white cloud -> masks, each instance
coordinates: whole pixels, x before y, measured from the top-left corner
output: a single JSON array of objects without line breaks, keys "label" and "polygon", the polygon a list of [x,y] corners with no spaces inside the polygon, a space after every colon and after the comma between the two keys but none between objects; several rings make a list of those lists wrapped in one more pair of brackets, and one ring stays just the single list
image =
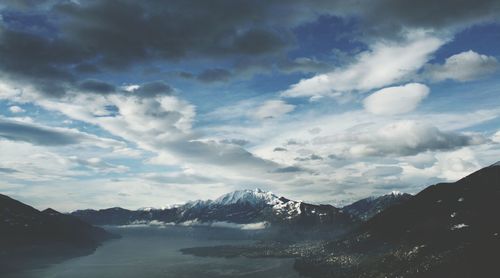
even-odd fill
[{"label": "white cloud", "polygon": [[[194,106],[174,95],[159,95],[147,98],[141,98],[134,95],[91,95],[75,92],[59,99],[49,99],[41,97],[35,92],[29,95],[29,90],[22,90],[16,97],[21,99],[25,98],[48,110],[61,112],[72,119],[96,125],[104,130],[129,142],[135,143],[142,150],[151,151],[155,156],[145,160],[151,163],[192,169],[199,175],[226,181],[227,187],[244,183],[253,184],[262,183],[261,179],[279,180],[293,174],[289,173],[274,173],[273,171],[286,166],[256,156],[241,146],[219,140],[215,141],[204,138],[202,134],[192,130],[192,125],[196,112]],[[119,169],[108,167],[101,167],[100,171],[127,171],[123,167]],[[285,103],[279,103],[280,114],[291,108]],[[92,169],[91,164],[81,161],[83,166]],[[114,107],[110,113],[108,107]]]},{"label": "white cloud", "polygon": [[382,87],[403,81],[422,67],[428,60],[431,54],[444,44],[445,40],[420,33],[411,33],[404,42],[398,42],[380,41],[371,46],[369,50],[363,52],[357,55],[355,62],[347,66],[325,74],[320,74],[308,79],[304,79],[282,92],[282,96],[287,97],[303,97],[336,96],[346,92],[360,91],[363,92]]},{"label": "white cloud", "polygon": [[467,147],[447,152],[440,152],[433,155],[434,159],[434,163],[425,167],[401,166],[405,169],[406,179],[410,180],[415,179],[421,182],[420,187],[421,189],[429,184],[422,183],[422,180],[428,179],[433,183],[440,181],[455,181],[462,178],[471,173],[487,165],[485,163],[491,163],[491,161],[486,160],[481,163],[480,156],[477,155],[478,149],[486,147],[484,151],[498,155],[500,154],[499,150],[492,149],[491,146],[480,146],[475,148],[471,147]]},{"label": "white cloud", "polygon": [[31,145],[30,143],[10,141],[0,139],[0,152],[2,155],[2,159],[0,162],[0,168],[7,169],[11,169],[10,173],[5,172],[1,173],[5,182],[8,178],[12,178],[16,180],[33,181],[43,181],[66,180],[74,176],[84,174],[73,169],[75,165],[63,155],[58,154],[43,147]]},{"label": "white cloud", "polygon": [[432,166],[437,161],[434,155],[430,152],[423,152],[425,153],[420,153],[416,155],[412,156],[401,158],[401,161],[408,163],[414,167],[421,169],[427,168]]},{"label": "white cloud", "polygon": [[430,150],[450,150],[461,147],[476,144],[483,143],[485,139],[478,135],[468,135],[451,132],[445,132],[430,124],[416,121],[405,120],[396,122],[385,126],[378,130],[376,134],[362,134],[355,139],[358,143],[352,147],[351,152],[356,155],[385,155],[389,154],[398,155],[411,155]]},{"label": "white cloud", "polygon": [[[34,198],[38,205],[56,204],[64,208],[124,206],[134,208],[147,205],[160,206],[196,198],[211,198],[231,190],[258,186],[277,192],[291,198],[322,202],[354,199],[371,194],[397,189],[407,191],[426,184],[430,178],[446,179],[473,168],[465,167],[459,171],[446,170],[448,174],[439,176],[437,155],[456,151],[468,146],[475,151],[485,139],[479,134],[466,134],[459,131],[499,116],[499,109],[479,110],[466,113],[429,113],[424,116],[414,113],[403,116],[396,115],[389,117],[374,115],[358,110],[336,114],[335,108],[326,114],[322,111],[298,111],[296,117],[282,117],[278,120],[261,121],[251,116],[264,101],[257,99],[243,101],[231,110],[222,109],[210,115],[216,119],[211,125],[193,128],[196,117],[196,107],[175,95],[161,95],[150,98],[138,98],[132,94],[99,96],[76,93],[67,98],[49,99],[38,96],[20,95],[30,91],[22,89],[7,97],[20,103],[31,102],[45,109],[62,113],[78,122],[85,122],[137,145],[139,150],[146,150],[141,157],[145,159],[145,170],[149,172],[147,161],[169,165],[161,175],[127,172],[124,179],[106,180],[101,177],[78,180],[71,179],[75,174],[88,175],[98,172],[123,172],[126,168],[115,168],[116,159],[105,163],[105,158],[117,151],[105,155],[68,153],[62,157],[64,165],[57,165],[58,169],[46,169],[47,174],[70,173],[68,177],[45,192],[40,188],[18,191],[18,195]],[[279,169],[285,166],[309,171],[286,173],[272,173],[272,169]],[[252,141],[243,148],[239,145],[226,143],[229,137]],[[481,150],[477,153],[491,153],[488,158],[480,157],[479,164],[490,160],[496,153]],[[285,147],[287,152],[274,152],[275,147]],[[105,106],[116,106],[114,116]],[[59,202],[61,196],[70,196],[68,201]],[[12,165],[1,164],[0,167],[18,169]],[[439,163],[454,158],[442,156]],[[46,175],[44,181],[60,177]],[[24,174],[13,172],[4,175],[17,176]],[[39,160],[32,160],[35,165],[46,163]],[[78,156],[76,160],[67,159],[71,155]],[[30,173],[46,173],[41,170],[34,170]],[[27,169],[33,166],[23,162]],[[236,114],[239,120],[230,117]],[[420,157],[423,152],[427,157]]]},{"label": "white cloud", "polygon": [[265,119],[278,118],[295,110],[295,106],[282,100],[271,100],[263,101],[260,99],[247,99],[230,105],[216,108],[215,110],[203,115],[205,118],[219,120],[252,119],[260,120]]},{"label": "white cloud", "polygon": [[9,109],[10,112],[15,113],[21,113],[25,112],[25,110],[19,106],[13,105],[15,106],[10,106]]},{"label": "white cloud", "polygon": [[81,166],[85,167],[99,173],[124,173],[129,171],[129,168],[123,165],[118,165],[112,164],[103,160],[102,158],[97,157],[93,157],[86,159],[80,158],[76,156],[71,156],[67,158],[73,162],[77,163]]},{"label": "white cloud", "polygon": [[493,142],[500,143],[500,131],[497,131],[492,137],[491,139]]},{"label": "white cloud", "polygon": [[178,225],[183,226],[205,226],[217,228],[239,229],[242,230],[260,230],[265,229],[270,226],[270,223],[266,222],[260,222],[244,224],[235,223],[224,221],[202,222],[196,219],[194,220],[189,220],[178,224]]},{"label": "white cloud", "polygon": [[471,50],[448,57],[443,65],[433,64],[427,66],[423,75],[428,78],[435,81],[442,81],[448,79],[462,81],[468,81],[484,77],[493,73],[500,67],[496,57],[479,54]]},{"label": "white cloud", "polygon": [[263,103],[263,104],[256,108],[256,109],[252,114],[252,116],[258,119],[263,119],[276,118],[288,113],[294,110],[296,106],[289,104],[288,105],[285,101],[281,100],[270,100]]},{"label": "white cloud", "polygon": [[426,86],[419,83],[410,83],[405,85],[385,88],[377,91],[365,98],[363,102],[365,109],[371,113],[379,115],[390,115],[406,113],[414,110],[422,100],[428,96],[430,89]]}]

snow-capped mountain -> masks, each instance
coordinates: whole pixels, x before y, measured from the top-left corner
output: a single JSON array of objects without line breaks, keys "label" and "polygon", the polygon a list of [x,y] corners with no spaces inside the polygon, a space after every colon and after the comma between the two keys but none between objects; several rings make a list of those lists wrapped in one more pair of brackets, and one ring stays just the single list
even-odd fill
[{"label": "snow-capped mountain", "polygon": [[359,218],[364,221],[368,220],[377,214],[385,210],[390,207],[404,202],[412,198],[411,194],[404,193],[398,191],[394,191],[381,196],[374,196],[359,200],[349,205],[343,207],[341,210]]},{"label": "snow-capped mountain", "polygon": [[213,205],[223,205],[221,206],[236,204],[249,204],[254,206],[258,206],[273,205],[279,203],[279,197],[275,195],[271,192],[267,192],[260,189],[253,190],[240,190],[229,193],[221,196],[212,202],[210,203]]},{"label": "snow-capped mountain", "polygon": [[257,188],[253,190],[239,190],[225,194],[214,200],[204,200],[190,201],[185,204],[163,209],[146,208],[134,211],[116,208],[101,210],[82,210],[73,212],[72,214],[90,223],[102,225],[126,225],[132,223],[146,223],[152,221],[158,221],[175,224],[198,223],[228,222],[237,224],[264,223],[276,226],[298,226],[310,228],[319,226],[344,228],[353,226],[355,222],[351,216],[330,205],[314,205],[299,201],[294,201]]}]

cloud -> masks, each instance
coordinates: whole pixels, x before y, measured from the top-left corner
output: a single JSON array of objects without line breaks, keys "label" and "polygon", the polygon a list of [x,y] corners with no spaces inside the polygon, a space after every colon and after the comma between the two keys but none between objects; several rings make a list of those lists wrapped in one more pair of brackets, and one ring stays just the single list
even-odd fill
[{"label": "cloud", "polygon": [[[450,35],[461,29],[475,24],[497,20],[500,8],[498,2],[493,0],[482,0],[478,3],[458,3],[448,0],[435,4],[428,1],[404,2],[389,0],[371,1],[362,5],[354,5],[346,0],[306,2],[302,0],[280,1],[241,1],[237,4],[229,0],[218,1],[218,5],[210,5],[198,0],[170,1],[168,7],[160,0],[141,2],[131,0],[113,1],[24,1],[3,1],[0,10],[8,12],[2,21],[0,36],[0,70],[10,78],[30,83],[48,96],[60,97],[68,90],[82,83],[81,75],[109,72],[118,72],[159,62],[187,64],[197,59],[223,61],[222,65],[235,67],[222,70],[218,68],[201,73],[197,79],[206,82],[224,81],[232,76],[238,76],[232,73],[239,70],[252,74],[264,72],[252,69],[257,63],[259,69],[276,69],[285,72],[323,72],[330,67],[313,58],[299,57],[289,61],[282,54],[297,45],[294,28],[305,23],[315,22],[322,14],[357,22],[350,39],[370,43],[377,40],[387,42],[404,40],[408,30],[427,30],[435,35]],[[335,84],[340,77],[335,74],[329,77]],[[97,86],[98,90],[110,91],[110,88]],[[289,96],[306,94],[291,91]],[[322,77],[310,82],[323,83]],[[277,11],[286,11],[277,16]],[[367,38],[355,36],[365,34]]]},{"label": "cloud", "polygon": [[499,19],[500,4],[494,0],[481,0],[477,2],[447,0],[436,2],[431,0],[415,1],[382,0],[378,1],[367,1],[360,9],[364,18],[363,23],[366,29],[378,35],[384,35],[393,36],[410,28],[427,29],[445,32],[456,31],[471,25],[481,23],[494,21]]},{"label": "cloud", "polygon": [[242,139],[225,139],[220,142],[227,144],[232,144],[240,146],[244,146],[250,143],[248,140]]},{"label": "cloud", "polygon": [[258,119],[268,119],[277,118],[288,113],[293,111],[295,108],[295,106],[287,103],[285,101],[279,100],[270,100],[263,103],[263,104],[256,108],[256,110],[252,113],[253,117],[257,118]]},{"label": "cloud", "polygon": [[318,60],[314,58],[303,57],[299,57],[292,60],[286,60],[278,63],[278,68],[284,72],[289,73],[297,72],[312,73],[322,72],[326,71],[332,67],[324,62]]},{"label": "cloud", "polygon": [[390,115],[401,114],[413,111],[417,107],[420,102],[428,96],[430,89],[425,85],[418,83],[410,83],[402,86],[388,87],[377,91],[364,99],[363,103],[365,109],[371,113],[379,115]]},{"label": "cloud", "polygon": [[197,79],[200,81],[207,83],[219,82],[228,81],[231,76],[231,72],[228,71],[228,70],[217,68],[213,69],[208,69],[203,71],[199,74],[197,75]]},{"label": "cloud", "polygon": [[3,181],[8,182],[11,180],[19,182],[26,181],[46,181],[67,180],[74,176],[84,174],[77,171],[72,167],[76,166],[68,160],[65,155],[61,155],[49,150],[43,146],[38,146],[23,142],[18,141],[0,140],[0,152],[2,155],[2,159],[0,162],[0,167],[5,171],[2,171]]},{"label": "cloud", "polygon": [[215,180],[206,176],[189,173],[181,172],[177,173],[165,173],[164,174],[158,173],[146,173],[142,175],[143,179],[150,181],[154,181],[163,184],[206,184],[215,183],[219,182]]},{"label": "cloud", "polygon": [[96,172],[103,173],[124,173],[129,171],[129,168],[125,166],[121,165],[115,165],[107,162],[98,157],[94,157],[86,159],[83,159],[76,156],[71,156],[67,158],[73,162],[77,163],[81,166],[88,168]]},{"label": "cloud", "polygon": [[169,155],[169,157],[176,158],[178,163],[187,163],[192,166],[198,164],[202,168],[207,165],[222,167],[229,171],[235,171],[239,174],[246,175],[253,173],[266,173],[267,171],[279,168],[280,164],[256,156],[238,145],[228,144],[212,141],[202,141],[192,140],[190,141],[179,141],[168,144],[163,147],[158,149]]},{"label": "cloud", "polygon": [[165,83],[161,81],[153,81],[155,82],[150,82],[139,85],[136,85],[128,86],[126,90],[140,97],[155,97],[161,95],[169,95],[171,94],[175,91],[172,87]]},{"label": "cloud", "polygon": [[[198,170],[203,169],[211,169],[213,175],[230,176],[234,178],[246,178],[261,175],[268,175],[270,171],[283,166],[279,164],[256,156],[237,144],[212,140],[206,140],[192,130],[192,123],[196,113],[193,105],[173,95],[162,95],[152,98],[139,97],[134,94],[113,94],[111,95],[98,95],[90,96],[75,95],[66,102],[62,99],[54,100],[45,99],[39,103],[46,109],[63,113],[73,119],[95,125],[110,133],[136,145],[141,149],[152,152],[157,155],[147,161],[154,164],[183,166]],[[114,106],[117,113],[110,115],[106,110],[110,105]],[[137,90],[137,86],[133,86],[132,90]]]},{"label": "cloud", "polygon": [[10,168],[8,168],[0,167],[0,173],[9,174],[18,172],[20,171]]},{"label": "cloud", "polygon": [[[383,175],[390,171],[384,168],[368,172],[369,180],[365,186],[359,187],[364,172],[377,167],[403,167],[400,186],[414,185],[422,177],[438,176],[441,166],[446,178],[465,173],[477,165],[472,157],[445,166],[447,160],[458,161],[461,150],[469,148],[476,150],[491,145],[481,134],[458,132],[497,117],[498,111],[477,111],[458,115],[451,113],[430,113],[424,116],[414,113],[403,116],[377,117],[360,110],[343,113],[344,107],[330,106],[329,100],[298,107],[284,101],[262,102],[265,96],[239,102],[240,93],[229,96],[236,104],[221,103],[233,109],[215,109],[220,114],[207,112],[205,86],[201,95],[189,91],[191,84],[177,89],[161,81],[163,72],[185,72],[190,80],[208,83],[231,81],[243,75],[293,73],[276,79],[276,86],[301,75],[304,80],[288,88],[282,95],[288,97],[337,97],[346,93],[365,93],[379,90],[372,97],[385,103],[401,93],[383,94],[388,86],[400,88],[417,74],[432,68],[450,70],[446,63],[424,66],[439,47],[463,28],[498,19],[500,2],[491,0],[468,1],[403,1],[389,0],[365,1],[360,6],[346,0],[322,1],[219,1],[215,4],[197,0],[169,1],[168,7],[161,0],[141,1],[58,1],[7,0],[0,4],[2,16],[0,23],[0,96],[4,99],[40,112],[40,120],[68,117],[73,120],[72,126],[85,131],[58,128],[31,123],[12,123],[13,119],[1,121],[4,140],[0,140],[2,159],[1,168],[19,170],[4,176],[15,176],[22,180],[64,180],[65,185],[37,187],[21,193],[47,202],[59,203],[55,196],[64,196],[64,206],[154,203],[159,204],[251,185],[262,185],[303,198],[329,200],[372,193],[374,185],[393,186],[397,181]],[[297,28],[306,22],[316,24],[322,15],[339,21],[346,32],[335,33],[332,39],[346,39],[360,45],[353,59],[340,61],[320,55],[314,57],[304,46]],[[139,169],[127,173],[127,180],[95,180],[96,173],[119,173],[125,169],[101,156],[123,155],[135,151],[135,158],[144,159],[144,169],[165,167],[165,175],[132,177]],[[394,105],[381,114],[401,113],[414,109],[424,95],[409,94],[404,106]],[[257,79],[233,84],[244,93],[261,87]],[[160,69],[153,76],[159,81],[147,82],[141,73],[151,66]],[[488,69],[492,57],[476,54],[474,61]],[[486,74],[475,66],[480,76],[453,73],[453,79],[478,78]],[[499,153],[480,150],[482,163]],[[94,136],[87,132],[122,138],[113,140]],[[70,180],[77,175],[92,175],[92,179]],[[460,65],[474,65],[462,56]],[[120,139],[137,147],[130,151]],[[186,90],[186,101],[177,93]],[[316,30],[306,35],[316,39]],[[287,151],[272,151],[285,146]],[[114,149],[108,153],[101,153],[109,147]],[[133,84],[122,87],[124,80]],[[282,117],[293,110],[293,116]],[[14,85],[5,91],[6,84]],[[80,154],[82,143],[86,149]]]},{"label": "cloud", "polygon": [[430,167],[435,164],[436,160],[436,158],[432,153],[428,152],[424,152],[413,156],[405,157],[403,161],[408,163],[417,168],[422,169]]},{"label": "cloud", "polygon": [[[218,5],[207,5],[197,0],[187,1],[171,1],[167,7],[162,1],[139,2],[131,0],[122,1],[86,1],[79,3],[68,1],[47,1],[42,5],[18,5],[12,2],[0,5],[0,11],[15,12],[3,17],[0,28],[0,71],[11,79],[30,83],[48,96],[60,97],[73,87],[100,93],[109,93],[112,89],[111,84],[105,84],[96,80],[81,81],[81,74],[124,71],[134,66],[150,64],[156,61],[165,61],[178,62],[199,57],[211,59],[250,59],[256,56],[281,56],[280,52],[293,44],[293,36],[289,26],[303,21],[303,18],[293,16],[288,20],[274,20],[267,4],[256,4],[252,2],[243,2],[236,5],[230,1],[223,1]],[[229,78],[226,71],[206,71],[200,75],[200,80],[207,82]],[[58,20],[48,20],[48,18],[58,18]],[[17,22],[29,22],[29,24],[21,24]],[[198,16],[192,17],[191,12]]]},{"label": "cloud", "polygon": [[422,152],[440,150],[451,150],[466,146],[484,143],[485,139],[481,136],[477,135],[468,135],[442,131],[430,124],[414,121],[405,120],[407,121],[399,121],[385,126],[381,128],[374,134],[364,134],[354,137],[354,144],[350,149],[351,154],[357,156],[377,156],[394,155],[401,156],[414,155]]},{"label": "cloud", "polygon": [[312,154],[306,157],[298,157],[294,159],[297,161],[311,161],[318,160],[322,160],[324,159],[320,156],[315,154]]},{"label": "cloud", "polygon": [[51,128],[41,127],[26,123],[4,120],[0,120],[0,136],[7,139],[15,141],[22,141],[31,143],[36,145],[55,146],[75,144],[80,143],[79,132],[62,132],[59,130]]},{"label": "cloud", "polygon": [[39,125],[31,123],[10,120],[4,118],[0,118],[0,137],[13,141],[21,141],[30,143],[35,145],[46,146],[57,146],[72,145],[84,143],[94,144],[101,147],[123,147],[125,143],[105,138],[100,138],[94,135],[82,132],[72,129],[49,127]]},{"label": "cloud", "polygon": [[82,82],[77,87],[81,90],[90,92],[94,93],[105,94],[114,92],[116,89],[114,85],[108,83],[103,81],[90,79],[91,80],[86,80]]},{"label": "cloud", "polygon": [[498,131],[494,134],[493,135],[491,138],[492,141],[498,143],[500,143],[500,130]]},{"label": "cloud", "polygon": [[368,171],[363,172],[363,176],[368,177],[378,177],[395,176],[400,174],[404,171],[401,167],[395,166],[376,166],[375,168],[367,170]]},{"label": "cloud", "polygon": [[18,106],[17,106],[13,105],[15,106],[10,106],[9,109],[10,112],[13,113],[21,113],[25,112],[25,110]]},{"label": "cloud", "polygon": [[362,52],[356,56],[355,61],[351,64],[328,73],[317,75],[311,78],[303,79],[297,83],[291,86],[281,94],[284,97],[307,97],[338,96],[343,93],[354,92],[364,92],[403,81],[422,67],[427,61],[432,53],[438,49],[445,41],[439,38],[420,33],[410,33],[405,41],[399,42],[379,41],[372,45],[369,50]]},{"label": "cloud", "polygon": [[202,222],[196,219],[179,223],[165,222],[154,220],[148,222],[144,221],[135,221],[129,224],[125,225],[117,226],[120,228],[136,228],[149,227],[164,228],[168,226],[173,226],[198,227],[226,228],[227,229],[250,230],[260,230],[268,228],[271,224],[265,221],[261,222],[243,224],[223,221]]},{"label": "cloud", "polygon": [[287,166],[289,167],[279,168],[273,171],[275,173],[288,173],[301,172],[305,170],[301,168],[296,166]]},{"label": "cloud", "polygon": [[178,225],[183,226],[205,226],[217,228],[227,228],[231,229],[250,230],[260,230],[268,228],[270,225],[270,223],[263,221],[265,222],[260,222],[244,224],[235,223],[224,221],[202,222],[196,219],[194,220],[189,220],[178,224]]},{"label": "cloud", "polygon": [[455,80],[463,82],[481,78],[492,74],[497,71],[499,67],[499,63],[495,57],[479,54],[471,50],[459,53],[449,57],[445,60],[444,64],[431,64],[425,67],[425,70],[423,76],[434,81]]},{"label": "cloud", "polygon": [[[183,58],[189,55],[202,56],[258,55],[272,53],[282,49],[292,42],[286,32],[279,32],[263,28],[267,24],[282,24],[276,20],[271,20],[271,15],[267,13],[267,5],[256,4],[252,2],[242,2],[237,5],[228,1],[223,1],[217,5],[210,5],[197,1],[171,1],[167,7],[160,1],[141,2],[133,1],[107,2],[91,1],[79,4],[67,3],[55,6],[54,11],[65,19],[62,24],[62,29],[68,39],[81,45],[85,48],[96,49],[102,55],[101,64],[113,68],[122,68],[137,61],[156,58],[161,59],[176,59]],[[175,12],[174,11],[189,11],[196,14],[195,18],[184,12]]]}]

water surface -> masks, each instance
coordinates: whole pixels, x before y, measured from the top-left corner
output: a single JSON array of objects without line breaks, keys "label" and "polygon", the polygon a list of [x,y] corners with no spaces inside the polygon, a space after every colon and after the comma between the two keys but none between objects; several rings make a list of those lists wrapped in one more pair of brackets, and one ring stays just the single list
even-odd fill
[{"label": "water surface", "polygon": [[[259,259],[239,258],[205,258],[182,254],[178,249],[200,246],[211,246],[229,244],[251,244],[248,234],[240,239],[234,239],[240,237],[227,229],[196,230],[196,228],[186,228],[168,227],[163,229],[153,228],[143,228],[111,229],[111,231],[123,235],[121,239],[109,241],[99,248],[91,255],[76,258],[43,268],[26,271],[15,275],[12,277],[41,278],[91,278],[110,277],[131,278],[142,277],[146,278],[173,277],[179,278],[206,277],[257,277],[261,278],[300,277],[293,269],[293,259],[279,259],[263,258]],[[229,240],[220,239],[221,235],[227,238],[234,238]]]}]

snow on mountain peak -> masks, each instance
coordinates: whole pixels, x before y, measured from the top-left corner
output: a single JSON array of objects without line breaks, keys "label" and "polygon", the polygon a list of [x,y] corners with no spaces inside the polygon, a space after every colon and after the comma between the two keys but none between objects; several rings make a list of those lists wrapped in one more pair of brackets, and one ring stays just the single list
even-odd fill
[{"label": "snow on mountain peak", "polygon": [[268,204],[275,204],[279,201],[279,197],[270,192],[266,192],[258,188],[253,190],[239,190],[231,192],[221,196],[212,202],[213,204],[222,205],[227,205],[241,203],[246,203],[256,205],[263,204],[261,205]]},{"label": "snow on mountain peak", "polygon": [[391,196],[389,195],[395,196],[399,196],[404,195],[404,193],[396,190],[394,190],[390,192],[384,195],[387,196]]},{"label": "snow on mountain peak", "polygon": [[152,207],[142,207],[136,210],[141,211],[143,211],[148,212],[156,209]]}]

